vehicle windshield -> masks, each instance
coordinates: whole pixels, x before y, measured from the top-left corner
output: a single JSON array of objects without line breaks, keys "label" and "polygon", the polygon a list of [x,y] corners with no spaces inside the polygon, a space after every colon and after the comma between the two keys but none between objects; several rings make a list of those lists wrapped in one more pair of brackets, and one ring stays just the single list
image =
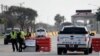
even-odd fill
[{"label": "vehicle windshield", "polygon": [[78,27],[68,27],[64,28],[64,30],[59,32],[59,34],[87,34],[88,32],[84,29],[86,28]]},{"label": "vehicle windshield", "polygon": [[36,31],[38,32],[44,32],[46,30],[41,29],[39,30]]}]

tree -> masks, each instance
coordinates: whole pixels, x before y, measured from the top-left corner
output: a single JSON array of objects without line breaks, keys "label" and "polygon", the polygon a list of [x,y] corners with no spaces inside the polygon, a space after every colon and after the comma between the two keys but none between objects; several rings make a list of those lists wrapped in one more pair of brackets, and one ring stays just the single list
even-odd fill
[{"label": "tree", "polygon": [[59,31],[59,26],[60,28],[61,23],[63,23],[65,19],[65,17],[60,15],[61,14],[57,14],[54,19],[56,22],[55,24]]},{"label": "tree", "polygon": [[25,15],[26,13],[28,20],[25,20],[29,22],[25,25],[29,26],[30,24],[31,28],[32,31],[34,25],[34,32],[35,30],[35,17],[37,17],[37,12],[36,11],[29,8],[27,8],[26,11]]},{"label": "tree", "polygon": [[55,21],[59,23],[60,23],[64,22],[65,18],[66,17],[59,15],[61,14],[57,14],[55,17]]},{"label": "tree", "polygon": [[2,17],[5,22],[3,23],[5,23],[5,27],[9,27],[13,28],[17,22],[16,21],[15,17],[11,14],[13,12],[11,11],[7,10],[9,11],[3,11],[2,13]]},{"label": "tree", "polygon": [[2,15],[2,13],[0,13],[0,24],[4,24],[6,22]]},{"label": "tree", "polygon": [[[11,7],[9,7],[8,11],[5,12],[6,17],[10,19],[8,21],[13,21],[10,24],[12,24],[13,23],[14,25],[11,26],[14,26],[15,24],[19,24],[22,30],[22,31],[25,26],[31,26],[32,27],[33,24],[35,24],[35,17],[37,17],[38,16],[37,11],[34,10],[30,8],[25,8],[25,7],[11,6]],[[11,20],[10,20],[11,19]]]}]

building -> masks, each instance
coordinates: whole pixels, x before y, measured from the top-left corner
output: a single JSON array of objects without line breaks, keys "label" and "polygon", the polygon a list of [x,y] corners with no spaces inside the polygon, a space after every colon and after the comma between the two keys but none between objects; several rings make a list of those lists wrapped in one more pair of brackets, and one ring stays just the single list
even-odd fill
[{"label": "building", "polygon": [[90,26],[91,30],[96,30],[97,28],[96,20],[96,16],[93,12],[92,14],[92,10],[76,10],[76,14],[72,15],[71,19],[73,24],[76,25],[77,25]]}]

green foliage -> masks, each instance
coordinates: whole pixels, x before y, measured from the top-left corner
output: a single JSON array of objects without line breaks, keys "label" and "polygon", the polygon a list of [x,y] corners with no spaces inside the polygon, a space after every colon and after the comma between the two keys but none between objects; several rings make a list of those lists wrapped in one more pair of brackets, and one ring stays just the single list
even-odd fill
[{"label": "green foliage", "polygon": [[60,15],[61,14],[56,14],[55,18],[53,19],[56,21],[55,26],[56,24],[56,29],[59,30],[61,23],[63,23],[65,19],[65,17]]},{"label": "green foliage", "polygon": [[10,7],[9,7],[8,11],[5,11],[4,14],[5,16],[6,14],[5,18],[6,16],[7,24],[8,24],[12,26],[12,27],[16,25],[17,24],[19,24],[20,25],[22,29],[26,26],[29,25],[29,22],[31,26],[32,24],[33,19],[35,23],[35,17],[37,17],[38,16],[37,11],[34,10],[30,8],[20,7],[16,6],[12,6]]},{"label": "green foliage", "polygon": [[59,23],[64,22],[65,18],[66,17],[59,15],[61,14],[57,14],[54,19],[55,19],[55,21]]}]

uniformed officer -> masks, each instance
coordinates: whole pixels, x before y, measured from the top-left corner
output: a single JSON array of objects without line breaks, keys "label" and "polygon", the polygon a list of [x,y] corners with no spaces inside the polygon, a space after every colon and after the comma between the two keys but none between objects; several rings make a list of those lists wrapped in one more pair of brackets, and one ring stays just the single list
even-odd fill
[{"label": "uniformed officer", "polygon": [[11,40],[13,52],[15,52],[15,48],[17,52],[18,50],[17,39],[17,34],[14,30],[10,33],[11,39]]},{"label": "uniformed officer", "polygon": [[23,47],[25,47],[25,42],[24,44],[25,37],[25,33],[22,31],[20,31],[17,36],[18,37],[19,47],[19,52],[22,52]]}]

